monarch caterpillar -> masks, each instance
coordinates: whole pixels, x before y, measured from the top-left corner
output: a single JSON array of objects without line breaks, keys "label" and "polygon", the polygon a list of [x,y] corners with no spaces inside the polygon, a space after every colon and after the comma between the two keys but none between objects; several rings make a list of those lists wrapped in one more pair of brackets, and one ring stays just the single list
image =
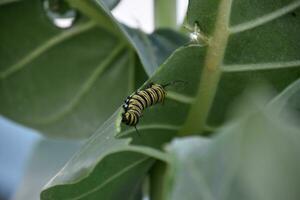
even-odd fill
[{"label": "monarch caterpillar", "polygon": [[136,92],[126,98],[125,102],[123,105],[124,113],[122,113],[122,122],[126,124],[127,125],[136,127],[142,114],[144,109],[158,103],[163,103],[167,93],[165,89],[168,86],[173,84],[177,82],[185,82],[183,81],[174,81],[164,85],[157,84],[155,83],[150,83],[148,87],[145,89],[136,91]]}]

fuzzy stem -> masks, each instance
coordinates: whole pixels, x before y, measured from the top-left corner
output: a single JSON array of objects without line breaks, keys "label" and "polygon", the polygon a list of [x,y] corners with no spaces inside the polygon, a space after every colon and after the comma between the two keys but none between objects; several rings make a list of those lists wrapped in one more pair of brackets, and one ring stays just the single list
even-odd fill
[{"label": "fuzzy stem", "polygon": [[166,164],[162,162],[159,161],[155,163],[150,172],[150,199],[153,200],[164,200],[164,189],[165,189],[164,185],[164,181],[166,169]]},{"label": "fuzzy stem", "polygon": [[182,129],[179,133],[179,135],[189,135],[197,133],[200,134],[204,131],[209,113],[211,109],[218,86],[221,75],[221,67],[226,48],[227,42],[229,35],[229,27],[228,29],[231,6],[231,0],[221,0],[219,5],[218,14],[215,25],[215,29],[210,39],[204,63],[203,69],[200,76],[200,80],[198,86],[198,91],[195,100],[190,109],[190,111],[186,121]]}]

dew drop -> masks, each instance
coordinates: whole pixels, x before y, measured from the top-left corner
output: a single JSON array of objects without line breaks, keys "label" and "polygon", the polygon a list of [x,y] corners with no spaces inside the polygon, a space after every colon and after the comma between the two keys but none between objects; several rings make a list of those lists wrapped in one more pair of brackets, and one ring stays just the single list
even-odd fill
[{"label": "dew drop", "polygon": [[64,29],[66,28],[70,28],[73,24],[75,20],[77,13],[74,9],[70,8],[70,6],[63,0],[44,0],[43,3],[43,7],[45,11],[47,16],[50,20],[56,27]]},{"label": "dew drop", "polygon": [[189,35],[190,39],[191,42],[199,45],[203,46],[207,45],[208,41],[208,39],[203,33],[200,29],[198,21],[197,23],[196,21],[193,28],[189,27],[188,25],[184,27],[187,28],[188,31],[190,31]]},{"label": "dew drop", "polygon": [[190,34],[190,40],[193,42],[198,42],[199,40],[200,35],[199,37],[200,34],[197,32],[193,32],[191,33]]}]

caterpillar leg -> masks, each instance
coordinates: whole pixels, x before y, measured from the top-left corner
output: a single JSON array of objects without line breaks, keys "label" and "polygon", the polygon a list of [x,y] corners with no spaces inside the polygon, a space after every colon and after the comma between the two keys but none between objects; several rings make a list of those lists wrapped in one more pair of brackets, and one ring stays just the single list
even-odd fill
[{"label": "caterpillar leg", "polygon": [[152,82],[150,82],[147,87],[150,88],[155,84]]},{"label": "caterpillar leg", "polygon": [[163,87],[163,88],[174,85],[178,83],[181,83],[185,85],[186,83],[187,85],[187,81],[181,80],[176,80],[172,81],[168,83],[162,85]]}]

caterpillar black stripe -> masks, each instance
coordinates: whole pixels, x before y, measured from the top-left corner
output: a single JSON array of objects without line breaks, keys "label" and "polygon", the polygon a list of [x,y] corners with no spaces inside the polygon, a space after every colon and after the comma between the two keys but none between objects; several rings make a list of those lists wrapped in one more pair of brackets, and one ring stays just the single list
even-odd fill
[{"label": "caterpillar black stripe", "polygon": [[126,124],[127,125],[136,127],[138,123],[144,109],[158,103],[162,103],[164,100],[166,96],[166,92],[165,87],[171,84],[162,85],[151,83],[146,89],[137,91],[126,99],[124,105],[123,103],[124,112],[122,115],[122,122]]}]

